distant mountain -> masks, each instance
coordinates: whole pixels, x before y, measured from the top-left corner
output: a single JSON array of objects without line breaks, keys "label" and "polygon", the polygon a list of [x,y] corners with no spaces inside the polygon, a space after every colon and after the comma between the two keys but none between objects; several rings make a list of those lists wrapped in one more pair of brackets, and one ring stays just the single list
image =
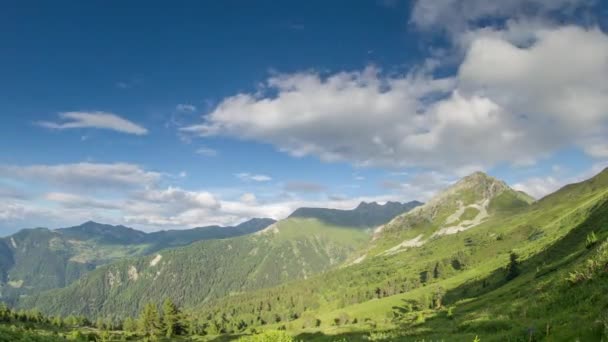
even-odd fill
[{"label": "distant mountain", "polygon": [[44,228],[24,229],[10,236],[0,239],[0,298],[10,301],[22,295],[65,286],[79,278],[85,273],[99,266],[127,257],[147,255],[168,247],[184,246],[200,240],[228,238],[256,232],[275,222],[271,219],[253,219],[234,227],[225,227],[213,226],[182,230],[163,231],[147,233],[127,227],[102,224],[90,221],[78,226],[53,230]]},{"label": "distant mountain", "polygon": [[392,202],[388,202],[383,205],[373,202],[369,203],[361,202],[355,209],[349,210],[318,208],[300,208],[293,212],[289,217],[311,218],[315,218],[328,224],[351,227],[372,228],[385,223],[396,216],[404,213],[423,204],[417,201],[412,201],[406,203]]},{"label": "distant mountain", "polygon": [[370,242],[372,229],[361,229],[365,227],[372,228],[413,207],[417,202],[407,204],[391,203],[384,205],[362,203],[357,209],[348,211],[321,209],[300,209],[288,218],[275,223],[256,233],[229,239],[201,241],[185,247],[160,251],[150,256],[126,259],[97,269],[87,274],[66,288],[31,295],[20,302],[25,307],[37,307],[49,313],[122,316],[135,314],[147,301],[156,301],[164,297],[170,297],[182,306],[193,306],[228,295],[271,286],[299,279],[304,279],[343,265],[351,260],[353,254],[366,246]]}]

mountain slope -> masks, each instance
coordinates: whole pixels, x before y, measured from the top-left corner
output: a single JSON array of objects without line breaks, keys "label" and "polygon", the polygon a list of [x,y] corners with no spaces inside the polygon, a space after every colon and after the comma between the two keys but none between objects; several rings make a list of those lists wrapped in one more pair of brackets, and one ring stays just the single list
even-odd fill
[{"label": "mountain slope", "polygon": [[505,183],[481,172],[475,172],[459,181],[446,189],[425,204],[397,217],[375,231],[374,236],[374,244],[370,251],[370,255],[396,253],[409,247],[418,246],[435,237],[454,234],[473,228],[493,217],[509,215],[533,202],[532,198],[526,194],[512,189]]},{"label": "mountain slope", "polygon": [[368,241],[369,235],[363,231],[323,225],[312,219],[289,219],[275,224],[263,231],[253,235],[221,240],[202,241],[187,247],[165,250],[148,257],[129,259],[96,269],[66,288],[24,298],[23,303],[26,307],[39,307],[49,312],[67,314],[76,313],[90,315],[119,313],[134,314],[148,301],[152,301],[169,296],[182,305],[197,304],[211,298],[216,298],[244,290],[273,285],[324,271],[342,262],[355,250]]},{"label": "mountain slope", "polygon": [[[608,170],[587,181],[569,186],[531,205],[507,205],[476,226],[458,233],[435,236],[422,245],[405,248],[398,253],[370,256],[359,263],[332,271],[306,280],[213,301],[193,310],[192,317],[204,317],[199,322],[213,325],[226,332],[239,332],[251,327],[283,328],[305,340],[331,341],[343,337],[350,341],[382,340],[391,341],[441,340],[470,341],[478,334],[484,340],[537,340],[548,330],[556,337],[569,336],[571,340],[598,340],[599,327],[594,322],[605,322],[606,290],[605,281],[594,282],[586,279],[606,279],[605,265],[608,260],[608,242],[600,243],[608,237]],[[520,275],[509,281],[505,270],[513,251],[518,255]],[[590,249],[585,248],[587,237],[594,231],[600,241]],[[440,225],[431,221],[427,226],[438,232]],[[571,320],[579,314],[588,320]],[[393,229],[411,229],[410,225]],[[529,337],[530,330],[536,335]]]},{"label": "mountain slope", "polygon": [[372,230],[359,227],[349,227],[344,224],[331,225],[314,218],[290,217],[254,234],[230,239],[198,242],[187,247],[161,251],[152,256],[125,260],[97,269],[66,288],[24,298],[21,303],[25,307],[38,307],[50,313],[97,315],[122,315],[135,313],[148,301],[158,301],[165,297],[170,297],[181,305],[192,306],[234,293],[271,286],[298,279],[305,279],[341,265],[369,242]]},{"label": "mountain slope", "polygon": [[233,227],[205,227],[186,230],[165,231],[150,233],[145,233],[128,227],[107,225],[91,222],[87,222],[79,226],[54,230],[44,228],[26,229],[0,240],[0,298],[11,301],[22,295],[65,286],[96,267],[126,257],[149,254],[167,247],[187,245],[195,241],[242,235],[260,230],[273,223],[272,219],[254,219]]}]

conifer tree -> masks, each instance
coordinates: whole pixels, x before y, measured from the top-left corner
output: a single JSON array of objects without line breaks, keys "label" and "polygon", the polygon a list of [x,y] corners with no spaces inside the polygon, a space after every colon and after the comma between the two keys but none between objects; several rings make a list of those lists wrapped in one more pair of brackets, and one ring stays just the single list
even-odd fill
[{"label": "conifer tree", "polygon": [[176,305],[172,301],[171,299],[167,298],[163,304],[163,326],[166,337],[171,337],[179,333],[179,311]]},{"label": "conifer tree", "polygon": [[507,267],[507,273],[506,280],[509,281],[513,279],[519,275],[520,274],[519,265],[519,257],[516,253],[512,252],[510,254],[510,261]]},{"label": "conifer tree", "polygon": [[160,335],[161,329],[161,324],[159,315],[157,307],[154,303],[147,303],[140,315],[139,320],[139,331],[142,335],[151,337],[155,337]]}]

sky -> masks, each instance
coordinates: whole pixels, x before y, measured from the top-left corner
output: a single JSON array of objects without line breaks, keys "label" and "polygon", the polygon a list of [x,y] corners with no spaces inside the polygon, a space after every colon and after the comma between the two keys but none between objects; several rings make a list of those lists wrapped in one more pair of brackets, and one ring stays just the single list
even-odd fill
[{"label": "sky", "polygon": [[465,175],[480,169],[539,199],[566,184],[587,179],[608,165],[608,2],[596,0],[477,0],[247,1],[165,1],[4,1],[0,10],[0,236],[28,227],[65,227],[91,220],[145,230],[178,229],[216,224],[229,226],[254,217],[284,218],[300,206],[351,209],[362,201],[424,201]]}]

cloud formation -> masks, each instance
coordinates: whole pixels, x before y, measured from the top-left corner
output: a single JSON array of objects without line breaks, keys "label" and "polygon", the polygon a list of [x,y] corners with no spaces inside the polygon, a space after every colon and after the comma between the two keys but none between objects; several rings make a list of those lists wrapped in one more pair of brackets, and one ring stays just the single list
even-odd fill
[{"label": "cloud formation", "polygon": [[593,3],[587,0],[511,0],[507,1],[501,0],[416,0],[413,7],[410,22],[420,29],[425,30],[442,30],[448,33],[458,33],[478,24],[479,20],[493,20],[517,18],[544,18],[558,10],[562,13],[567,13]]},{"label": "cloud formation", "polygon": [[89,128],[106,129],[129,134],[140,135],[144,135],[148,133],[147,129],[115,114],[111,113],[96,111],[98,112],[65,112],[59,113],[60,122],[55,122],[45,121],[37,122],[38,125],[51,129],[61,130],[65,129],[84,128]]},{"label": "cloud formation", "polygon": [[462,38],[463,58],[454,76],[437,78],[430,62],[403,75],[387,76],[372,66],[363,70],[326,75],[310,72],[271,76],[265,83],[264,88],[254,93],[242,93],[226,98],[199,123],[181,130],[204,136],[225,136],[268,143],[294,156],[316,156],[325,161],[345,161],[364,166],[424,167],[442,170],[463,170],[486,169],[500,163],[529,164],[562,148],[575,145],[592,156],[604,156],[608,147],[608,84],[603,79],[608,73],[608,36],[599,29],[574,26],[548,27],[513,21],[504,29],[487,28],[469,32]]},{"label": "cloud formation", "polygon": [[156,172],[144,170],[138,165],[126,163],[114,163],[110,164],[82,162],[82,163],[47,165],[32,165],[26,166],[4,165],[0,165],[0,176],[23,181],[48,183],[69,188],[86,189],[123,188],[147,186],[152,186],[161,179],[161,174]]}]

